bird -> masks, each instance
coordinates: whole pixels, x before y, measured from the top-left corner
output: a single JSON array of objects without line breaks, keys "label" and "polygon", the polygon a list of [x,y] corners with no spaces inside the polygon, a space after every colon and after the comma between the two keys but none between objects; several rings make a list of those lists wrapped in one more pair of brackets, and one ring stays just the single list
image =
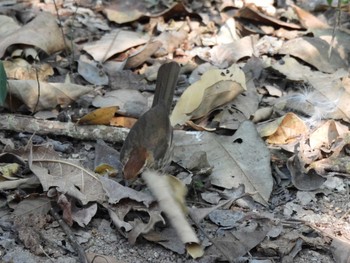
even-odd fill
[{"label": "bird", "polygon": [[180,71],[180,67],[178,63],[172,61],[161,65],[158,71],[156,83],[155,93],[152,106],[149,110],[142,115],[130,130],[122,146],[120,154],[120,160],[123,166],[123,177],[127,180],[135,180],[139,174],[141,174],[144,169],[149,168],[156,170],[162,170],[169,165],[172,155],[173,128],[170,122],[169,116],[175,89]]}]

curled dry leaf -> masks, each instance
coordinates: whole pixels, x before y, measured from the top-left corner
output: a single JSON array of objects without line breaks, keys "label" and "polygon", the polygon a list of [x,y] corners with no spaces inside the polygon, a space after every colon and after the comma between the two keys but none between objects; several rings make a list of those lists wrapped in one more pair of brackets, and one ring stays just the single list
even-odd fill
[{"label": "curled dry leaf", "polygon": [[306,191],[310,191],[318,189],[326,180],[326,179],[321,176],[314,171],[316,170],[310,169],[307,172],[301,163],[298,156],[294,154],[287,162],[287,166],[290,172],[291,176],[291,180],[294,186],[299,190]]},{"label": "curled dry leaf", "polygon": [[186,246],[187,251],[193,258],[197,258],[202,256],[204,252],[200,245],[199,240],[196,235],[194,231],[188,222],[185,214],[183,210],[183,201],[179,202],[179,199],[183,199],[183,189],[177,192],[181,194],[176,194],[173,189],[178,189],[179,180],[174,185],[174,181],[167,178],[167,176],[164,176],[153,170],[147,170],[142,173],[142,176],[146,183],[149,188],[158,201],[159,205],[164,212],[170,220],[171,224],[175,229],[181,240]]},{"label": "curled dry leaf", "polygon": [[227,103],[234,99],[239,94],[246,90],[246,81],[244,72],[240,69],[238,65],[232,65],[230,68],[222,70],[217,69],[213,69],[204,73],[200,80],[196,82],[187,88],[176,105],[173,111],[170,119],[173,126],[177,124],[181,125],[191,119],[196,119],[204,116],[214,109]]},{"label": "curled dry leaf", "polygon": [[[67,106],[71,103],[76,99],[85,94],[93,90],[91,89],[93,88],[69,83],[51,83],[39,82],[40,86],[39,88],[37,80],[9,80],[8,97],[12,96],[25,104],[31,112],[32,111],[37,110],[52,109],[59,105],[63,107]],[[38,105],[37,103],[38,97],[38,93],[40,87],[40,95]]]},{"label": "curled dry leaf", "polygon": [[308,129],[306,125],[303,120],[301,120],[298,116],[293,113],[287,113],[287,114],[270,122],[263,123],[260,125],[258,127],[259,134],[263,137],[267,137],[266,142],[273,144],[287,144],[292,143],[299,139],[300,137],[308,132]]},{"label": "curled dry leaf", "polygon": [[22,44],[34,46],[39,48],[49,54],[62,50],[65,48],[63,36],[61,31],[56,22],[56,17],[49,13],[41,12],[37,17],[27,24],[10,34],[0,40],[0,57],[2,57],[9,46],[16,44]]}]

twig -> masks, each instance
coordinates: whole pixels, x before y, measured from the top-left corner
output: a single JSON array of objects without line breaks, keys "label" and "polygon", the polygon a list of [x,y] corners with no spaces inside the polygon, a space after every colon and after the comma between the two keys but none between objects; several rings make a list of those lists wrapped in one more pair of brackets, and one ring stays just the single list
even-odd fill
[{"label": "twig", "polygon": [[71,122],[66,123],[57,121],[53,121],[36,119],[32,117],[28,116],[11,114],[0,114],[0,130],[5,130],[19,132],[24,132],[35,133],[39,135],[60,135],[82,140],[94,140],[101,139],[105,141],[117,143],[122,143],[125,139],[130,129],[99,125],[77,125]]},{"label": "twig", "polygon": [[338,0],[337,11],[336,21],[332,31],[332,38],[330,43],[329,52],[328,50],[328,55],[329,59],[331,57],[332,47],[334,43],[336,28],[340,26],[341,9],[341,2],[342,1]]},{"label": "twig", "polygon": [[[65,52],[67,58],[68,56],[68,45],[66,41],[65,35],[63,30],[63,26],[61,18],[59,14],[57,5],[55,0],[53,0],[53,1],[55,8],[56,13],[59,24],[60,29],[62,34],[62,37],[64,42],[65,48]],[[72,63],[72,59],[70,59],[70,70],[72,73],[72,67],[73,69]]]},{"label": "twig", "polygon": [[84,263],[88,263],[88,261],[84,250],[77,242],[73,232],[71,230],[69,226],[64,222],[53,208],[50,209],[50,214],[55,218],[66,235],[73,248],[74,248],[77,253],[79,258],[79,262]]}]

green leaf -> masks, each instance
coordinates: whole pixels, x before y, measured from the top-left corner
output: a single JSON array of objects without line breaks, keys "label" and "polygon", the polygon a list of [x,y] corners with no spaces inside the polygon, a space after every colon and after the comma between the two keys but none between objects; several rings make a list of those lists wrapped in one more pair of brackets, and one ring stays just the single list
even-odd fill
[{"label": "green leaf", "polygon": [[334,0],[327,0],[328,5],[330,5],[331,7],[331,5],[333,1]]},{"label": "green leaf", "polygon": [[0,106],[3,106],[7,95],[7,78],[6,73],[4,68],[3,63],[4,62],[0,61]]}]

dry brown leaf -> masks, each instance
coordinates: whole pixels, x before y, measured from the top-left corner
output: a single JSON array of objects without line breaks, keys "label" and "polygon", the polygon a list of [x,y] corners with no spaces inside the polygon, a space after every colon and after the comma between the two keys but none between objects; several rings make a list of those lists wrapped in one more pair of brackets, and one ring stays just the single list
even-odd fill
[{"label": "dry brown leaf", "polygon": [[91,87],[84,86],[68,83],[51,83],[39,82],[40,86],[40,94],[39,103],[37,104],[38,97],[39,91],[38,82],[35,80],[9,80],[8,97],[9,98],[13,97],[24,103],[28,108],[31,111],[37,110],[52,109],[59,105],[63,107],[66,107],[76,99],[85,94],[93,90]]},{"label": "dry brown leaf", "polygon": [[153,40],[162,43],[161,47],[153,54],[157,57],[164,56],[173,53],[175,50],[177,48],[184,43],[188,36],[188,32],[185,29],[181,28],[179,30],[169,31],[165,31],[163,32],[157,37]]},{"label": "dry brown leaf", "polygon": [[100,180],[102,183],[104,189],[108,198],[109,203],[114,204],[115,204],[121,201],[119,200],[126,199],[130,199],[142,203],[148,208],[153,201],[154,203],[154,199],[150,194],[142,192],[139,192],[135,190],[128,187],[123,186],[117,182],[108,178],[104,177],[101,177]]},{"label": "dry brown leaf", "polygon": [[330,27],[325,23],[320,20],[315,16],[301,8],[295,5],[292,5],[293,8],[299,19],[299,21],[302,25],[303,27],[309,29],[322,28],[326,28]]},{"label": "dry brown leaf", "polygon": [[85,207],[77,207],[73,202],[72,207],[72,217],[73,221],[77,222],[79,226],[83,227],[87,226],[92,219],[95,215],[97,211],[97,203],[94,203],[89,206]]},{"label": "dry brown leaf", "polygon": [[348,126],[343,125],[340,123],[333,120],[328,120],[310,134],[309,140],[309,144],[312,150],[313,149],[320,149],[322,148],[329,149],[332,144],[338,137],[346,134],[349,130]]},{"label": "dry brown leaf", "polygon": [[313,66],[319,70],[326,73],[333,73],[339,69],[347,69],[347,62],[342,59],[337,51],[338,50],[333,49],[330,58],[328,57],[328,53],[330,46],[328,43],[320,38],[314,37],[302,37],[300,38],[292,39],[284,43],[282,47],[279,51],[280,54],[286,54],[291,55],[297,57],[302,60]]},{"label": "dry brown leaf", "polygon": [[163,16],[167,20],[174,15],[178,16],[181,14],[185,16],[191,12],[184,6],[182,2],[176,2],[178,1],[171,2],[166,6],[164,8],[164,2],[161,7],[161,10],[157,9],[152,13],[148,11],[149,7],[147,2],[135,0],[126,1],[114,2],[110,5],[105,8],[104,12],[109,20],[121,24],[131,22],[137,20],[142,17],[146,16],[147,17],[154,17]]},{"label": "dry brown leaf", "polygon": [[143,47],[139,50],[131,54],[128,58],[125,64],[124,69],[132,69],[137,67],[141,65],[142,64],[154,54],[162,45],[163,44],[159,41],[154,40],[149,42]]},{"label": "dry brown leaf", "polygon": [[115,90],[105,93],[103,97],[99,95],[94,98],[92,105],[96,107],[101,107],[118,106],[119,108],[118,113],[129,116],[136,117],[140,116],[149,109],[147,102],[147,98],[141,94],[138,90],[126,89],[118,89],[120,90]]},{"label": "dry brown leaf", "polygon": [[122,127],[128,128],[131,129],[133,125],[137,122],[137,119],[135,118],[122,116],[118,116],[111,119],[110,124],[111,126]]},{"label": "dry brown leaf", "polygon": [[287,113],[287,114],[270,122],[264,123],[258,126],[259,134],[263,137],[267,137],[266,141],[271,144],[287,144],[292,143],[301,138],[299,137],[305,135],[308,131],[307,127],[303,120],[301,120],[298,116],[293,113]]},{"label": "dry brown leaf", "polygon": [[[328,28],[326,29],[313,29],[311,30],[314,36],[322,39],[326,41],[328,44],[332,45],[332,48],[336,49],[340,55],[345,61],[349,61],[350,47],[348,44],[350,41],[350,32],[345,30],[342,30],[342,28],[339,28],[334,32],[333,28]],[[334,33],[334,37],[333,39],[333,35]]]},{"label": "dry brown leaf", "polygon": [[223,44],[213,47],[210,51],[210,60],[214,65],[222,67],[226,67],[235,63],[241,59],[247,57],[251,57],[253,53],[256,48],[257,40],[258,42],[259,36],[257,35],[251,35],[242,38],[238,40],[231,43]]},{"label": "dry brown leaf", "polygon": [[94,42],[90,42],[84,45],[83,49],[93,57],[96,61],[103,62],[118,53],[120,53],[132,47],[141,45],[147,43],[149,39],[148,35],[136,32],[117,29],[110,33],[105,35],[99,40]]},{"label": "dry brown leaf", "polygon": [[40,12],[37,17],[27,24],[10,34],[0,40],[0,57],[2,57],[9,46],[16,44],[22,44],[34,46],[39,48],[48,54],[53,54],[53,53],[64,49],[65,47],[63,36],[61,31],[56,22],[56,17],[50,14],[45,12]]},{"label": "dry brown leaf", "polygon": [[20,58],[9,61],[3,61],[4,69],[5,67],[6,74],[9,79],[13,79],[24,80],[31,79],[36,80],[37,78],[41,81],[47,80],[48,77],[53,75],[54,73],[53,69],[49,64],[43,63],[45,64],[40,64],[36,66],[30,64],[25,60],[21,58]]},{"label": "dry brown leaf", "polygon": [[95,173],[81,166],[78,160],[68,160],[60,158],[56,152],[51,147],[46,145],[47,146],[33,146],[32,154],[28,151],[18,150],[17,154],[28,159],[31,171],[39,178],[44,191],[48,191],[52,187],[57,187],[58,192],[62,192],[74,197],[83,204],[86,204],[91,201],[97,201],[102,202],[106,198],[100,180],[97,178]]},{"label": "dry brown leaf", "polygon": [[302,29],[299,25],[282,21],[272,17],[266,15],[261,13],[254,4],[249,4],[244,7],[240,9],[236,15],[237,17],[249,19],[254,21],[273,26],[277,26],[284,27],[292,29]]},{"label": "dry brown leaf", "polygon": [[203,132],[174,132],[174,161],[188,160],[195,151],[201,151],[208,152],[208,162],[213,168],[210,180],[213,185],[229,189],[237,187],[241,184],[245,185],[247,193],[257,193],[252,196],[257,201],[267,205],[272,189],[273,181],[271,174],[270,159],[270,154],[265,144],[262,140],[257,132],[253,123],[245,120],[233,136],[219,136],[211,133]]},{"label": "dry brown leaf", "polygon": [[108,107],[97,109],[87,114],[80,119],[77,123],[77,124],[84,125],[88,124],[89,125],[106,125],[110,124],[111,119],[112,119],[119,108],[116,106],[111,106],[113,107]]},{"label": "dry brown leaf", "polygon": [[196,82],[187,88],[176,105],[170,117],[172,125],[180,124],[181,125],[191,119],[196,119],[204,116],[212,111],[212,110],[229,102],[235,98],[239,94],[246,90],[245,77],[244,73],[238,66],[234,64],[230,68],[222,70],[214,69],[208,71],[204,73],[200,80]]},{"label": "dry brown leaf", "polygon": [[[186,245],[188,253],[194,258],[201,257],[204,253],[203,248],[200,247],[200,242],[191,226],[188,222],[185,214],[183,210],[183,204],[179,203],[179,195],[175,195],[174,189],[178,189],[178,180],[176,184],[175,184],[168,180],[166,176],[162,175],[155,171],[151,170],[147,170],[142,173],[142,177],[145,181],[148,187],[156,198],[158,203],[162,210],[166,214],[172,225],[176,230],[182,242]],[[183,198],[182,193],[180,199]],[[181,189],[180,192],[183,192]]]},{"label": "dry brown leaf", "polygon": [[291,180],[293,184],[298,190],[305,191],[312,191],[320,188],[322,184],[327,180],[323,177],[316,173],[315,170],[311,169],[306,170],[304,166],[300,161],[298,156],[294,154],[287,162],[287,167],[290,172],[291,176]]},{"label": "dry brown leaf", "polygon": [[81,55],[78,61],[78,73],[87,81],[92,84],[97,85],[107,85],[108,83],[108,77],[99,64],[94,61],[88,59],[87,56]]},{"label": "dry brown leaf", "polygon": [[[340,69],[332,74],[326,74],[321,72],[313,71],[308,67],[300,64],[296,59],[287,56],[283,58],[283,63],[276,63],[272,65],[272,67],[283,74],[289,79],[298,81],[302,80],[310,84],[317,92],[307,96],[306,96],[297,102],[301,105],[305,100],[312,103],[314,108],[313,112],[309,112],[309,114],[318,114],[315,119],[328,118],[350,120],[350,105],[348,102],[350,99],[350,94],[345,87],[350,86],[345,80],[349,73],[345,69]],[[302,106],[306,108],[306,105]]]}]

